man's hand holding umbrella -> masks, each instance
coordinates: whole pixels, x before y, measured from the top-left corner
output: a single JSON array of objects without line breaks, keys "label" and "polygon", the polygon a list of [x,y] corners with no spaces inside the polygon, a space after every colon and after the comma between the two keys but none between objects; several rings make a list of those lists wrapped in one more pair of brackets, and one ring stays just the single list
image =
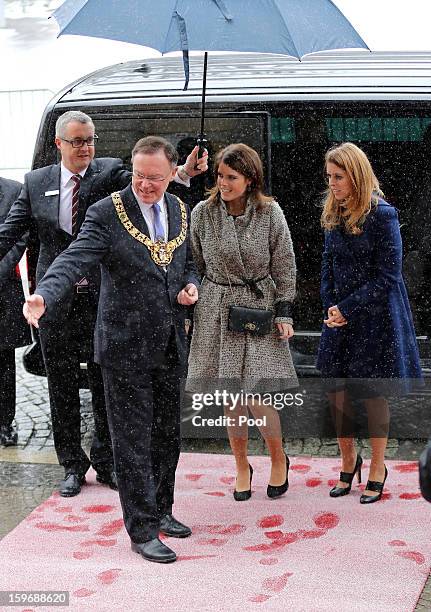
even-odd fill
[{"label": "man's hand holding umbrella", "polygon": [[196,145],[188,156],[184,165],[183,168],[186,173],[188,177],[192,178],[207,171],[208,169],[208,152],[205,150],[202,157],[198,158],[199,147],[200,146]]}]

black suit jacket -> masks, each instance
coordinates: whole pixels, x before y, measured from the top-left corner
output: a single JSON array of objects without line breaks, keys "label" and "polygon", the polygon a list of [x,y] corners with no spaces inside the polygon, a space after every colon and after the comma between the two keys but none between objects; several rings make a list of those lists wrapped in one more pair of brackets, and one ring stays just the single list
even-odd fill
[{"label": "black suit jacket", "polygon": [[[61,170],[60,163],[31,171],[25,177],[25,181],[20,195],[12,207],[4,224],[0,225],[0,259],[10,250],[24,233],[30,230],[30,235],[36,232],[40,244],[40,248],[36,271],[36,281],[40,280],[56,257],[67,248],[76,237],[65,232],[59,225],[60,181]],[[122,159],[100,158],[91,162],[80,184],[77,228],[78,232],[89,206],[105,197],[112,192],[121,189],[130,183],[131,173],[123,168]],[[88,271],[88,279],[95,298],[97,299],[99,279],[99,270],[97,265]],[[66,318],[70,301],[65,302],[56,314]]]},{"label": "black suit jacket", "polygon": [[[154,263],[146,246],[134,239],[123,226],[118,217],[111,196],[90,207],[78,238],[56,260],[37,287],[36,292],[44,297],[48,312],[62,301],[69,288],[82,276],[86,276],[94,264],[101,263],[101,287],[95,337],[95,360],[103,366],[118,369],[143,369],[151,367],[158,353],[166,347],[173,325],[175,329],[179,355],[185,364],[186,356],[186,338],[184,328],[185,308],[177,303],[177,294],[190,282],[199,285],[199,279],[192,258],[188,231],[186,240],[175,250],[172,263],[165,270]],[[120,193],[130,221],[142,232],[149,236],[148,228],[130,186]],[[166,193],[170,240],[180,233],[181,219],[179,203],[175,197]]]},{"label": "black suit jacket", "polygon": [[[27,233],[10,249],[0,263],[0,348],[16,348],[30,343],[31,339],[29,327],[22,315],[22,307],[24,300],[23,290],[20,278],[15,273],[15,268],[24,253],[26,247]],[[12,205],[19,195],[22,187],[21,183],[0,177],[0,223],[4,221]]]}]

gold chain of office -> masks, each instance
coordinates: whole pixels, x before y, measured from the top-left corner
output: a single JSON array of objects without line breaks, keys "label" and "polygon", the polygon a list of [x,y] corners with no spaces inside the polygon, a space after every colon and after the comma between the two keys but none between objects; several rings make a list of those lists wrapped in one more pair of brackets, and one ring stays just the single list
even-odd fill
[{"label": "gold chain of office", "polygon": [[185,240],[188,226],[187,221],[186,205],[175,195],[180,207],[181,217],[181,229],[179,235],[168,242],[160,241],[153,241],[132,224],[126,212],[119,192],[115,192],[110,194],[118,216],[121,222],[124,227],[132,237],[147,247],[154,262],[158,265],[165,266],[171,263],[175,249],[179,247]]}]

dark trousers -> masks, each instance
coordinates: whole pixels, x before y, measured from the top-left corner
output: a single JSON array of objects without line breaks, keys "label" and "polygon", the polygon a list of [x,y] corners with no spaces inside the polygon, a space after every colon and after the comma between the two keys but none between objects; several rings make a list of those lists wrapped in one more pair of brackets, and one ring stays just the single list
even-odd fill
[{"label": "dark trousers", "polygon": [[174,499],[175,474],[180,452],[180,378],[183,372],[179,364],[174,334],[172,334],[167,349],[149,364],[142,364],[142,370],[127,371],[102,368],[113,445],[114,459],[125,525],[132,542],[140,543],[159,536],[160,516],[171,512]]},{"label": "dark trousers", "polygon": [[[57,321],[41,326],[40,333],[41,346],[47,374],[54,443],[59,463],[67,470],[72,470],[84,475],[91,464],[97,472],[103,472],[111,470],[113,466],[112,447],[106,412],[103,383],[100,367],[93,360],[93,337],[96,312],[96,306],[90,294],[75,294],[70,313],[66,321]],[[79,389],[80,362],[87,359],[87,372],[92,398],[92,406],[95,426],[89,461],[81,445],[81,423]]]},{"label": "dark trousers", "polygon": [[16,384],[15,379],[16,375],[15,360],[15,348],[9,348],[0,350],[0,426],[10,426],[15,416],[16,392]]}]

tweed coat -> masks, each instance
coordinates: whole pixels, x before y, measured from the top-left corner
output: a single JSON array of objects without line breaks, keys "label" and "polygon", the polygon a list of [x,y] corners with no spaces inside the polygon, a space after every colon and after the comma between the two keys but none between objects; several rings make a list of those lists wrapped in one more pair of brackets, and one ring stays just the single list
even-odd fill
[{"label": "tweed coat", "polygon": [[[194,313],[194,327],[190,350],[187,389],[191,391],[202,387],[206,389],[223,382],[236,380],[244,390],[250,390],[272,392],[296,386],[297,381],[288,342],[277,339],[277,329],[265,336],[228,331],[228,314],[230,305],[275,309],[278,303],[292,302],[295,295],[296,266],[291,237],[282,209],[275,201],[270,202],[263,211],[258,211],[253,203],[248,201],[244,215],[237,217],[230,216],[223,201],[211,204],[208,200],[198,203],[192,212],[191,239],[193,254],[198,270],[204,277]],[[247,285],[228,287],[228,274],[233,285],[243,283],[244,279],[262,279],[257,284],[264,294],[260,299]],[[277,322],[293,322],[288,318],[277,318]]]},{"label": "tweed coat", "polygon": [[317,364],[323,375],[330,378],[403,379],[402,387],[406,390],[410,387],[409,380],[422,378],[414,327],[406,290],[402,276],[402,247],[397,210],[380,198],[377,204],[367,217],[360,235],[347,234],[341,228],[326,232],[322,266],[321,293],[325,317],[330,306],[337,305],[348,323],[339,328],[329,328],[323,324]]},{"label": "tweed coat", "polygon": [[[24,253],[26,247],[27,233],[21,240],[11,248],[0,263],[0,349],[10,349],[26,345],[31,343],[30,327],[22,315],[22,307],[24,300],[24,296],[21,281],[15,273],[15,268]],[[4,221],[12,205],[19,195],[22,187],[21,183],[0,177],[0,224]]]}]

